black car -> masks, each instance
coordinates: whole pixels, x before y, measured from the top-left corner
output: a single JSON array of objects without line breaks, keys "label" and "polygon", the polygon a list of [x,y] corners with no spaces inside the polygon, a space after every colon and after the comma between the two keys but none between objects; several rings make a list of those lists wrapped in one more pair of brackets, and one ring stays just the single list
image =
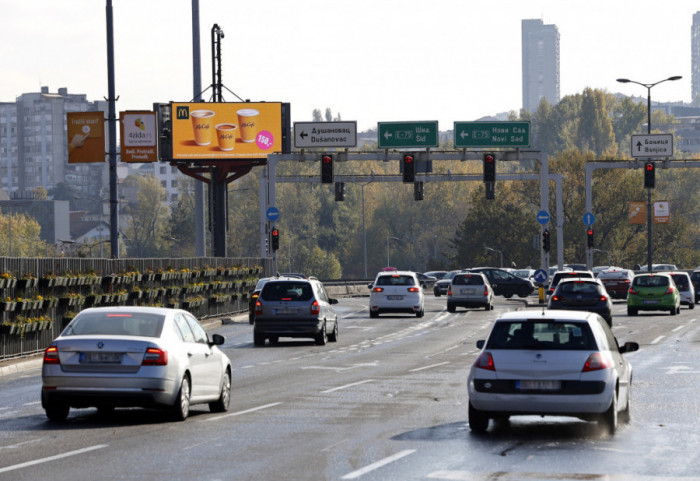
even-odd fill
[{"label": "black car", "polygon": [[442,295],[446,295],[452,279],[456,274],[463,271],[458,270],[454,270],[448,272],[443,278],[434,283],[433,288],[434,296],[438,297]]},{"label": "black car", "polygon": [[502,269],[486,267],[468,269],[472,272],[482,272],[487,278],[496,295],[500,295],[509,298],[515,295],[524,298],[528,296],[533,292],[535,288],[533,284],[530,280],[517,277]]},{"label": "black car", "polygon": [[700,299],[700,270],[696,270],[689,274],[694,287],[695,293],[695,302],[697,303]]},{"label": "black car", "polygon": [[584,278],[565,278],[560,281],[554,292],[550,297],[548,304],[548,309],[582,310],[599,314],[612,328],[612,303],[611,298],[600,280]]},{"label": "black car", "polygon": [[427,275],[422,273],[416,273],[417,276],[419,281],[422,288],[427,289],[433,288],[434,284],[437,282],[437,278],[432,276]]}]

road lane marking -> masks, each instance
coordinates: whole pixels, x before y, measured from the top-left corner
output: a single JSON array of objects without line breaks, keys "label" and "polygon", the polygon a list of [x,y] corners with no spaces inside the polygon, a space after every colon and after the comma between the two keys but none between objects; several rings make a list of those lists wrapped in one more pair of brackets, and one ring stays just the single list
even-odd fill
[{"label": "road lane marking", "polygon": [[207,418],[207,421],[217,420],[229,417],[237,416],[254,412],[277,406],[281,404],[281,402],[278,402],[260,406],[246,410],[230,413],[219,416]]},{"label": "road lane marking", "polygon": [[57,455],[39,459],[5,467],[0,469],[0,473],[8,472],[39,464],[53,461],[65,458],[108,447],[109,445],[103,444],[72,451]]},{"label": "road lane marking", "polygon": [[365,467],[350,473],[342,477],[341,479],[355,479],[360,477],[367,473],[391,463],[406,456],[413,454],[417,450],[413,449],[405,450],[376,462]]},{"label": "road lane marking", "polygon": [[672,332],[676,332],[684,328],[686,326],[681,325],[672,330]]},{"label": "road lane marking", "polygon": [[367,383],[374,382],[374,380],[372,379],[362,381],[353,383],[341,386],[323,391],[320,393],[329,393],[341,390],[359,385],[365,384]]},{"label": "road lane marking", "polygon": [[422,367],[409,370],[409,372],[418,372],[424,370],[430,369],[436,367],[442,366],[448,364],[450,364],[450,362],[442,362],[436,364],[425,366]]},{"label": "road lane marking", "polygon": [[653,340],[650,344],[654,345],[661,341],[661,340],[665,338],[665,337],[666,336],[662,335]]}]

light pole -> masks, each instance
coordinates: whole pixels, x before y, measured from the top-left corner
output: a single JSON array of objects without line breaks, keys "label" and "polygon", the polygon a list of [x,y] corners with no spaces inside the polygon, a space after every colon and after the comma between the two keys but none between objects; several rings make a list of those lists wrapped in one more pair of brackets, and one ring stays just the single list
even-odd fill
[{"label": "light pole", "polygon": [[369,183],[360,184],[361,189],[362,207],[362,220],[363,242],[363,250],[364,272],[364,277],[366,280],[368,275],[367,270],[367,242],[366,238],[365,215],[365,202],[364,189]]},{"label": "light pole", "polygon": [[[663,82],[679,80],[683,76],[673,76],[650,84],[638,82],[630,79],[622,78],[617,79],[618,82],[623,83],[634,83],[642,86],[647,89],[647,133],[651,135],[651,88]],[[652,188],[647,188],[647,256],[648,272],[652,272]]]},{"label": "light pole", "polygon": [[485,250],[494,252],[498,252],[500,255],[500,266],[502,269],[503,265],[503,255],[502,251],[488,247],[485,247]]},{"label": "light pole", "polygon": [[606,254],[608,259],[608,266],[612,266],[611,261],[611,257],[609,251],[593,248],[592,251],[594,252],[598,252]]},{"label": "light pole", "polygon": [[392,239],[399,241],[402,239],[395,237],[391,236],[387,236],[386,240],[387,254],[387,267],[390,267],[390,255],[389,240]]}]

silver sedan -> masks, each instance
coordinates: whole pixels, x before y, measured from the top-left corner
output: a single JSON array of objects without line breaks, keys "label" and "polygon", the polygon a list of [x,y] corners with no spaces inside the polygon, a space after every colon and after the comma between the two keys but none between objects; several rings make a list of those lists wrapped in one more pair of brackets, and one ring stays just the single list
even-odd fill
[{"label": "silver sedan", "polygon": [[51,421],[64,421],[72,408],[96,407],[100,412],[110,412],[116,407],[138,407],[163,408],[169,411],[176,421],[188,418],[190,405],[207,403],[213,412],[228,411],[231,387],[231,364],[229,358],[216,347],[224,343],[224,337],[214,333],[211,340],[196,318],[184,310],[147,307],[106,307],[82,310],[46,350],[43,359],[41,401],[47,416]]}]

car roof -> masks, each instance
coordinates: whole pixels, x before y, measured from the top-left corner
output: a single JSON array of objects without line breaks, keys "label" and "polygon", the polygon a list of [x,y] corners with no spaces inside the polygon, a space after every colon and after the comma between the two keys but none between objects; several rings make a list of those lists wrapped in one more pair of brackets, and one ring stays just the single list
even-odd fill
[{"label": "car roof", "polygon": [[391,276],[402,275],[415,276],[416,274],[415,272],[411,271],[401,271],[397,270],[395,271],[388,271],[380,272],[376,275],[379,276]]},{"label": "car roof", "polygon": [[83,309],[79,313],[100,312],[112,312],[127,313],[131,312],[138,313],[145,313],[156,314],[165,316],[177,312],[188,312],[184,310],[164,307],[146,306],[104,306],[102,307],[94,307]]},{"label": "car roof", "polygon": [[576,282],[581,282],[594,283],[602,286],[602,282],[597,278],[581,277],[565,277],[567,278],[562,278],[559,283],[559,285],[567,283]]},{"label": "car roof", "polygon": [[542,309],[544,310],[513,311],[505,313],[498,318],[496,322],[519,320],[527,319],[535,321],[538,320],[563,320],[586,321],[592,316],[596,315],[595,313],[584,311],[556,310]]}]

